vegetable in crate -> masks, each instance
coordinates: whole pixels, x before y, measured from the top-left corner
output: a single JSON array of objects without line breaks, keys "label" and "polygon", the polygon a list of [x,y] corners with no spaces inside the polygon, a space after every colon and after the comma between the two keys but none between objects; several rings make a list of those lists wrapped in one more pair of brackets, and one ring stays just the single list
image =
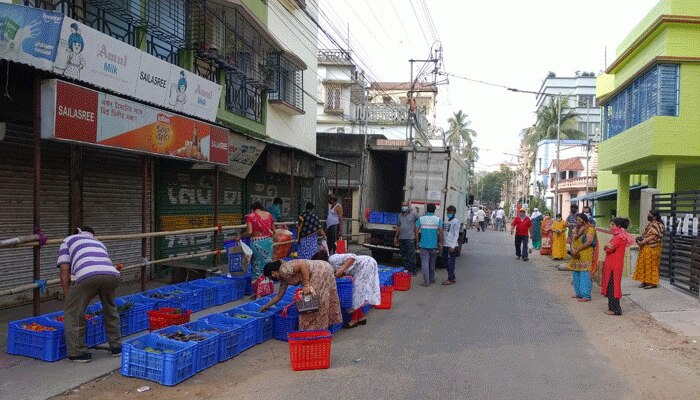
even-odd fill
[{"label": "vegetable in crate", "polygon": [[35,322],[34,322],[30,324],[22,324],[21,327],[23,329],[29,330],[37,332],[55,331],[56,329],[57,328],[45,326]]}]

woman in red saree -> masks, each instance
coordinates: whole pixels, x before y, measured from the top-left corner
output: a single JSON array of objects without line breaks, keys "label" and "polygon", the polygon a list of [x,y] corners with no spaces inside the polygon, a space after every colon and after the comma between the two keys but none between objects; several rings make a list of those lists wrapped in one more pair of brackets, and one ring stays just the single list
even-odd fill
[{"label": "woman in red saree", "polygon": [[610,224],[613,237],[608,244],[604,246],[606,256],[604,261],[601,286],[601,293],[608,297],[608,310],[604,312],[608,315],[622,315],[622,310],[620,304],[620,299],[622,295],[621,282],[624,265],[624,257],[626,248],[634,243],[634,239],[626,230],[630,221],[626,218],[614,218]]}]

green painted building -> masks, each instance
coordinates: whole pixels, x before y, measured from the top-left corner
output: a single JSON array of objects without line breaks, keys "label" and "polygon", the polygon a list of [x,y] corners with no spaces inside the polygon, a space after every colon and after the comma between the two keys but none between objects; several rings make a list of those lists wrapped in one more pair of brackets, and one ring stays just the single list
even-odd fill
[{"label": "green painted building", "polygon": [[598,191],[616,189],[616,201],[607,196],[607,200],[599,201],[596,214],[603,215],[602,221],[609,221],[610,215],[629,216],[636,228],[640,209],[638,189],[645,187],[656,188],[662,193],[669,193],[700,189],[700,93],[700,7],[697,3],[683,0],[661,0],[618,47],[616,59],[597,80],[597,93],[603,116],[603,127],[599,149],[599,168]]}]

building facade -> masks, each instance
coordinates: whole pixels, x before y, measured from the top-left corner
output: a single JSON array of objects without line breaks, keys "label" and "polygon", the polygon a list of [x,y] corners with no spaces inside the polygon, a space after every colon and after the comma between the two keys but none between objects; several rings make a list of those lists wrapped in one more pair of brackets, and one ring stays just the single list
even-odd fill
[{"label": "building facade", "polygon": [[577,76],[569,77],[564,77],[548,76],[543,82],[538,92],[536,103],[538,111],[547,105],[550,101],[558,96],[565,97],[568,105],[568,109],[563,109],[562,114],[572,111],[576,114],[577,124],[576,129],[587,134],[589,139],[595,141],[599,140],[601,121],[601,116],[596,97],[596,77],[591,73],[578,73]]},{"label": "building facade", "polygon": [[647,15],[618,47],[616,59],[597,80],[597,96],[603,111],[604,122],[599,152],[601,173],[599,177],[599,190],[609,189],[615,191],[616,199],[600,203],[606,210],[606,217],[612,215],[629,216],[635,229],[643,227],[646,221],[640,217],[640,200],[634,190],[647,186],[655,192],[670,193],[700,189],[700,136],[696,133],[700,127],[700,115],[696,111],[700,105],[700,97],[696,89],[700,84],[700,65],[696,62],[700,55],[700,47],[689,43],[700,44],[700,11],[695,3],[678,0],[661,0]]}]

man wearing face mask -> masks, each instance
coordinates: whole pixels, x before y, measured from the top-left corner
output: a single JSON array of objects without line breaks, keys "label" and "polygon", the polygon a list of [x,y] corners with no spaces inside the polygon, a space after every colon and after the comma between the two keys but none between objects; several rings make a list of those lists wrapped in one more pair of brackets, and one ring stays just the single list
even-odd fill
[{"label": "man wearing face mask", "polygon": [[461,223],[455,216],[457,208],[451,205],[446,209],[447,213],[448,222],[444,224],[446,232],[443,248],[443,257],[446,261],[446,267],[448,275],[447,280],[443,281],[441,285],[451,285],[456,283],[455,272],[455,265],[456,249],[459,244],[458,242]]},{"label": "man wearing face mask", "polygon": [[591,208],[588,206],[584,206],[583,209],[582,208],[584,214],[588,217],[589,221],[589,223],[595,227],[596,224],[592,214]]},{"label": "man wearing face mask", "polygon": [[410,210],[408,201],[403,201],[401,207],[401,212],[399,215],[399,221],[395,231],[394,245],[400,247],[400,252],[404,262],[404,268],[415,276],[417,273],[415,262],[416,257],[415,252],[416,247],[415,240],[415,228],[418,217],[414,212]]}]

